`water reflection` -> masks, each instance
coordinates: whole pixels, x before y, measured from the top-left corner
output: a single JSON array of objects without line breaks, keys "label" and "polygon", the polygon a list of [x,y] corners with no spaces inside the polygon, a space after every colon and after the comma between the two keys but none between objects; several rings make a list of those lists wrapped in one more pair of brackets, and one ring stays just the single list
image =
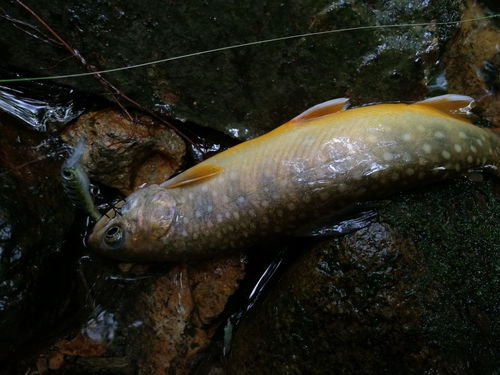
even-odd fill
[{"label": "water reflection", "polygon": [[[8,83],[0,85],[0,109],[19,119],[26,124],[32,129],[37,131],[44,132],[47,130],[47,124],[51,123],[66,124],[79,116],[85,109],[83,104],[78,102],[77,95],[73,89],[46,83],[25,81],[27,82]],[[18,74],[6,74],[2,71],[1,78],[23,78]]]}]

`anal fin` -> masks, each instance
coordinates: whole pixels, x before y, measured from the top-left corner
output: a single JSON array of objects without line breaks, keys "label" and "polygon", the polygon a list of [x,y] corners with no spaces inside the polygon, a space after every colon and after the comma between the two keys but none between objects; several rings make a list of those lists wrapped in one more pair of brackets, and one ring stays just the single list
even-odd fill
[{"label": "anal fin", "polygon": [[324,237],[333,236],[333,237],[345,235],[368,226],[377,216],[377,211],[371,206],[368,210],[368,205],[364,211],[358,211],[355,209],[339,216],[339,214],[324,217],[309,224],[294,233],[296,236],[305,237]]}]

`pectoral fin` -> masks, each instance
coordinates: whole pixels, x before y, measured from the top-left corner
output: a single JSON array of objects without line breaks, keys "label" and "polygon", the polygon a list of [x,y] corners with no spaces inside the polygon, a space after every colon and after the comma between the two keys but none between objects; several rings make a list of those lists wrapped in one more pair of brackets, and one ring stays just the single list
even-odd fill
[{"label": "pectoral fin", "polygon": [[191,168],[172,178],[161,184],[160,186],[167,188],[175,188],[184,186],[200,182],[214,177],[218,175],[225,168],[223,167],[210,164],[201,164]]}]

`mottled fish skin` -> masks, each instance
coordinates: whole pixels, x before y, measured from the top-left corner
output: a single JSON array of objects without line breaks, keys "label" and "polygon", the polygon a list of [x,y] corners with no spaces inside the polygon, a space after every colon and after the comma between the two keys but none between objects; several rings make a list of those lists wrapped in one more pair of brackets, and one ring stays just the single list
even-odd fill
[{"label": "mottled fish skin", "polygon": [[[171,188],[154,185],[136,191],[127,198],[119,216],[111,211],[97,223],[89,239],[89,244],[106,256],[125,261],[175,261],[209,257],[253,245],[270,237],[292,233],[306,223],[359,202],[380,199],[395,192],[459,176],[470,170],[483,169],[498,175],[500,160],[500,138],[492,132],[472,125],[460,115],[460,109],[452,103],[473,103],[469,97],[447,95],[434,100],[410,104],[381,104],[357,108],[317,117],[313,114],[299,117],[263,136],[244,143],[217,155],[193,168],[202,168],[207,165],[221,168],[220,172],[209,178],[197,182]],[[438,108],[444,103],[452,104],[447,109]]]}]

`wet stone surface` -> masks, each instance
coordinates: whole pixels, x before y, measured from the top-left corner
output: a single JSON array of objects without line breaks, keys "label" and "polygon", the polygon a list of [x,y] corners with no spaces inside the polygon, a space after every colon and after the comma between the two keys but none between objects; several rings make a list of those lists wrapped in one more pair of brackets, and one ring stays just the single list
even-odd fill
[{"label": "wet stone surface", "polygon": [[13,124],[11,118],[0,114],[0,318],[0,362],[21,352],[23,346],[36,341],[59,324],[70,303],[75,281],[72,265],[75,254],[63,246],[64,237],[70,228],[74,215],[74,210],[70,202],[65,198],[59,178],[60,163],[45,156],[47,151],[42,147],[44,138],[42,134],[25,130]]},{"label": "wet stone surface", "polygon": [[[466,23],[461,24],[459,29],[443,58],[443,64],[446,74],[448,90],[466,95],[472,96],[476,102],[476,110],[485,118],[492,122],[497,126],[500,124],[500,53],[498,47],[498,37],[500,30],[500,25],[496,19],[485,19],[476,24]],[[475,2],[468,0],[462,19],[483,17],[491,14],[490,10]]]},{"label": "wet stone surface", "polygon": [[[394,28],[378,28],[297,38],[207,54],[104,75],[119,89],[136,101],[147,107],[161,109],[176,118],[215,128],[242,140],[249,139],[267,132],[316,104],[338,97],[349,97],[355,105],[384,101],[408,101],[420,99],[426,91],[427,73],[439,59],[442,46],[449,39],[454,28],[454,24],[447,26],[425,26]],[[402,2],[374,1],[352,4],[346,1],[268,2],[264,3],[215,1],[203,3],[197,1],[185,2],[130,1],[116,5],[104,2],[65,1],[65,7],[51,1],[44,0],[28,4],[42,19],[97,69],[113,69],[223,47],[287,36],[362,26],[455,21],[460,17],[460,1],[437,0],[425,2],[418,0]],[[21,68],[35,76],[41,76],[79,73],[86,70],[76,58],[68,59],[69,52],[33,37],[10,19],[23,22],[47,34],[19,4],[11,0],[2,7],[8,16],[0,25],[0,41],[4,50],[2,66]],[[109,94],[96,79],[88,76],[61,80],[63,84],[109,98]]]},{"label": "wet stone surface", "polygon": [[258,304],[242,324],[234,339],[228,365],[228,374],[342,373],[347,374],[374,373],[494,373],[500,358],[500,316],[499,305],[500,233],[498,229],[500,194],[499,186],[492,181],[483,182],[456,181],[395,198],[381,210],[378,221],[366,228],[338,239],[324,240],[310,246],[271,291]]},{"label": "wet stone surface", "polygon": [[174,131],[146,116],[131,112],[132,122],[124,112],[110,109],[83,114],[77,121],[64,131],[61,138],[68,144],[75,146],[83,135],[88,137],[83,157],[81,161],[90,178],[105,185],[116,188],[126,196],[143,184],[163,183],[181,166],[186,150],[185,143]]}]

